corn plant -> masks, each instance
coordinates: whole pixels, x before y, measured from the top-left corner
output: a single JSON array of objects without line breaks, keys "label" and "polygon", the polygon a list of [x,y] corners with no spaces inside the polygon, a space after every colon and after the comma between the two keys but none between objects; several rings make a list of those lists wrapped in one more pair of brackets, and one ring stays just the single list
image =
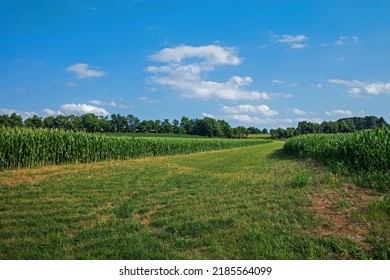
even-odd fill
[{"label": "corn plant", "polygon": [[60,130],[17,128],[0,128],[0,169],[12,169],[16,168],[40,166],[51,164],[96,162],[110,160],[124,160],[134,158],[192,153],[197,152],[231,148],[270,142],[265,140],[200,139],[162,138],[120,137],[108,136],[104,134],[95,134]]},{"label": "corn plant", "polygon": [[303,157],[310,157],[328,165],[333,167],[342,165],[348,171],[354,173],[359,173],[363,177],[370,178],[374,178],[370,184],[374,184],[378,180],[382,182],[380,188],[388,189],[389,185],[383,185],[388,183],[390,179],[390,130],[384,128],[380,129],[363,131],[352,134],[335,134],[331,135],[320,134],[299,136],[290,139],[284,144],[284,149],[287,153]]}]

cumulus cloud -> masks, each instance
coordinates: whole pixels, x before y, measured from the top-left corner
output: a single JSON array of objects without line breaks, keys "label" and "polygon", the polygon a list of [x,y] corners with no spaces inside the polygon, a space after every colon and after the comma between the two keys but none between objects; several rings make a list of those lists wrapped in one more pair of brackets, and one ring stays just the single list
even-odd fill
[{"label": "cumulus cloud", "polygon": [[161,62],[174,63],[179,63],[188,58],[197,58],[204,59],[208,64],[215,65],[221,64],[236,65],[240,64],[242,61],[236,54],[236,48],[222,47],[217,45],[213,45],[201,46],[197,47],[185,45],[180,45],[173,48],[165,48],[154,55],[150,56],[151,59],[157,61]]},{"label": "cumulus cloud", "polygon": [[306,112],[297,108],[294,108],[292,111],[293,114],[300,115],[300,116],[308,114]]},{"label": "cumulus cloud", "polygon": [[338,110],[325,111],[325,114],[328,116],[351,116],[352,114],[352,112],[348,110],[344,110],[336,109]]},{"label": "cumulus cloud", "polygon": [[98,77],[101,77],[107,74],[103,71],[98,71],[92,68],[96,68],[97,67],[92,67],[87,64],[83,63],[78,63],[70,66],[66,69],[68,71],[76,74],[78,78],[83,79]]},{"label": "cumulus cloud", "polygon": [[0,115],[6,114],[8,115],[12,115],[14,113],[21,116],[24,119],[31,117],[35,115],[40,115],[33,111],[29,112],[12,109],[6,108],[0,108]]},{"label": "cumulus cloud", "polygon": [[350,96],[355,97],[361,95],[361,93],[365,93],[374,95],[378,95],[383,93],[388,94],[390,94],[390,83],[379,82],[369,83],[356,80],[348,80],[334,79],[330,79],[329,82],[333,84],[342,85],[350,88],[348,92]]},{"label": "cumulus cloud", "polygon": [[303,35],[292,35],[286,34],[282,35],[274,34],[271,37],[273,42],[278,43],[285,44],[294,49],[302,49],[307,47],[308,45],[309,38],[307,36]]},{"label": "cumulus cloud", "polygon": [[56,116],[62,114],[60,111],[56,111],[48,108],[46,108],[43,110],[42,111],[45,117],[50,116]]},{"label": "cumulus cloud", "polygon": [[31,112],[26,112],[13,109],[0,108],[0,114],[6,114],[10,115],[13,113],[20,115],[24,120],[35,115],[46,117],[48,116],[67,115],[73,114],[78,115],[89,113],[93,113],[97,115],[109,115],[109,112],[102,108],[96,107],[91,105],[83,104],[64,104],[60,106],[59,110],[55,110],[48,108],[43,109],[41,115],[33,111]]},{"label": "cumulus cloud", "polygon": [[96,115],[102,115],[104,116],[109,115],[109,112],[103,108],[97,107],[92,105],[84,104],[77,104],[71,103],[73,104],[64,104],[60,106],[60,112],[61,112],[67,115],[72,114],[79,115],[88,113],[92,113]]},{"label": "cumulus cloud", "polygon": [[240,105],[231,107],[227,106],[223,106],[222,111],[223,111],[230,114],[236,114],[240,115],[245,114],[253,114],[265,116],[271,116],[278,115],[278,112],[272,110],[266,105],[260,105],[256,106],[248,105]]},{"label": "cumulus cloud", "polygon": [[166,87],[172,90],[180,92],[181,97],[190,98],[195,98],[207,100],[212,98],[234,100],[252,100],[269,99],[269,95],[264,92],[247,90],[244,88],[252,84],[252,78],[248,76],[232,76],[227,81],[223,82],[212,81],[207,79],[206,74],[223,65],[239,65],[243,60],[237,56],[235,48],[222,47],[217,45],[212,45],[195,47],[185,45],[181,45],[173,48],[166,48],[151,56],[150,59],[165,64],[160,66],[153,65],[145,68],[145,71],[153,75],[148,78],[148,82],[154,84]]}]

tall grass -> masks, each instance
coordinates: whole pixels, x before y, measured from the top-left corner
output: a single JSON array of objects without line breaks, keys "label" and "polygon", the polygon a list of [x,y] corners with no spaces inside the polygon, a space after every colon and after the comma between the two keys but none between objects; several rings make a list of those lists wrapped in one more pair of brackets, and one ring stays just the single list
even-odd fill
[{"label": "tall grass", "polygon": [[0,128],[0,169],[12,169],[26,167],[42,166],[50,164],[73,163],[83,163],[110,160],[124,160],[134,158],[169,155],[182,154],[252,145],[262,143],[266,143],[266,141],[212,139],[180,139],[158,138],[122,137],[112,137],[102,134],[91,134],[87,133],[57,130],[17,128],[18,129],[4,128]]},{"label": "tall grass", "polygon": [[385,128],[368,131],[363,131],[352,134],[340,134],[326,135],[320,134],[299,136],[288,140],[284,145],[284,149],[287,153],[304,157],[311,157],[334,168],[343,169],[348,172],[361,175],[359,179],[364,179],[364,184],[369,184],[371,187],[390,190],[390,131]]}]

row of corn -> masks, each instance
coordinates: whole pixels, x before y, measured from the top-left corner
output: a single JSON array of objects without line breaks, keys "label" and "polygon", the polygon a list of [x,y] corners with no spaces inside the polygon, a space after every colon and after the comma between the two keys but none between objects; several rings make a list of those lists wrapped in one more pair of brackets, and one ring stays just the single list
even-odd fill
[{"label": "row of corn", "polygon": [[[390,130],[383,128],[381,129],[363,131],[352,134],[334,134],[330,135],[320,134],[304,135],[292,138],[287,141],[284,146],[284,150],[289,154],[313,158],[332,167],[335,166],[343,166],[349,172],[356,172],[363,174],[367,177],[371,174],[375,174],[379,178],[390,177]],[[388,189],[390,186],[383,186]]]},{"label": "row of corn", "polygon": [[123,160],[142,157],[184,154],[205,151],[238,147],[257,144],[266,142],[267,141],[213,139],[148,138],[134,137],[114,137],[101,134],[92,134],[88,133],[58,130],[42,129],[14,128],[0,128],[0,169],[10,169],[66,163],[82,163],[112,160]]}]

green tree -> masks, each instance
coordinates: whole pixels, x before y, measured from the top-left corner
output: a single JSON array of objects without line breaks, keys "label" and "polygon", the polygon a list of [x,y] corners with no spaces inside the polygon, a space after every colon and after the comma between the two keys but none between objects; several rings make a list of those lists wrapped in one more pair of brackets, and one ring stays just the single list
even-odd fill
[{"label": "green tree", "polygon": [[233,137],[236,138],[244,138],[248,136],[249,132],[244,126],[239,126],[235,128],[233,128]]},{"label": "green tree", "polygon": [[43,126],[46,128],[51,128],[51,129],[55,128],[55,118],[53,116],[49,116],[45,118],[44,118],[43,122]]},{"label": "green tree", "polygon": [[114,132],[126,132],[128,129],[128,122],[126,117],[119,114],[112,114],[111,117],[111,131]]},{"label": "green tree", "polygon": [[234,137],[233,136],[233,130],[229,123],[224,120],[218,120],[219,125],[222,132],[222,133],[221,137],[230,138]]},{"label": "green tree", "polygon": [[189,119],[188,117],[184,116],[181,118],[180,127],[184,129],[186,135],[187,134],[195,134],[193,131],[194,121]]},{"label": "green tree", "polygon": [[355,131],[356,130],[354,125],[353,121],[342,120],[339,124],[339,131],[343,133],[350,133]]},{"label": "green tree", "polygon": [[336,122],[331,122],[333,121],[325,122],[325,121],[321,123],[321,131],[324,133],[338,133],[339,129],[339,124]]},{"label": "green tree", "polygon": [[9,123],[11,127],[22,127],[23,125],[23,119],[19,114],[18,116],[15,112],[13,113],[12,113],[9,119]]},{"label": "green tree", "polygon": [[198,126],[199,135],[201,135],[211,137],[219,137],[223,136],[223,133],[219,124],[214,118],[206,117],[205,117],[199,121]]},{"label": "green tree", "polygon": [[180,124],[179,120],[175,119],[174,119],[172,123],[172,127],[173,133],[178,134],[180,134],[182,130],[181,131]]},{"label": "green tree", "polygon": [[302,121],[298,123],[297,130],[297,134],[299,135],[311,133],[313,132],[313,130],[312,126],[309,122],[305,121]]},{"label": "green tree", "polygon": [[99,119],[95,114],[91,113],[87,113],[87,114],[82,115],[81,118],[82,127],[88,132],[96,132],[100,131],[100,123]]},{"label": "green tree", "polygon": [[164,133],[172,133],[173,131],[173,127],[169,120],[170,119],[164,119],[164,120],[161,125],[161,131]]},{"label": "green tree", "polygon": [[43,122],[42,118],[36,115],[33,115],[33,117],[27,118],[25,121],[25,126],[33,128],[39,128],[43,126]]},{"label": "green tree", "polygon": [[156,133],[160,133],[161,131],[161,120],[155,120],[154,123],[154,129]]},{"label": "green tree", "polygon": [[10,118],[8,114],[2,114],[4,115],[0,115],[0,127],[9,127],[11,126],[10,122]]},{"label": "green tree", "polygon": [[387,123],[383,117],[380,117],[377,122],[377,127],[380,128],[384,128],[382,127],[388,128],[390,127],[388,123]]},{"label": "green tree", "polygon": [[140,130],[140,126],[141,122],[139,118],[134,116],[135,115],[129,114],[126,116],[127,124],[127,131],[130,132],[135,132],[139,130]]},{"label": "green tree", "polygon": [[82,122],[81,117],[73,114],[71,115],[70,115],[68,119],[69,121],[69,129],[73,130],[74,131],[78,131],[82,130]]},{"label": "green tree", "polygon": [[261,134],[261,130],[257,128],[253,127],[248,127],[249,134]]}]

